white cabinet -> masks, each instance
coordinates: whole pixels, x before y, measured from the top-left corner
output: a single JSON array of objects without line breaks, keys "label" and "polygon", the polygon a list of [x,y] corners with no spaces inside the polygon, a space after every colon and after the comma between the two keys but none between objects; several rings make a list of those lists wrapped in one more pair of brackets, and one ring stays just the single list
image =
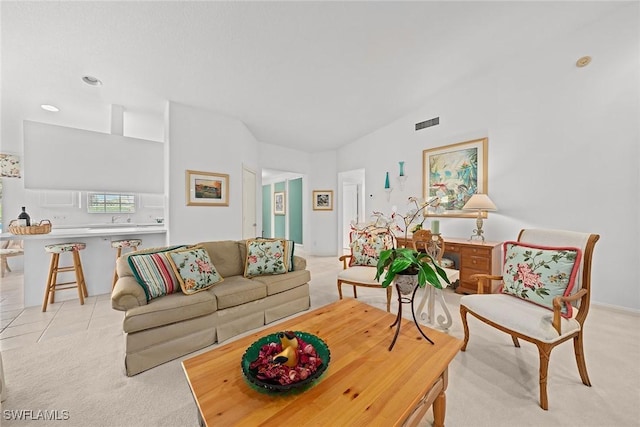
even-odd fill
[{"label": "white cabinet", "polygon": [[80,196],[78,191],[58,191],[50,190],[48,191],[41,191],[39,194],[39,203],[41,207],[54,208],[74,208],[79,207],[79,202]]},{"label": "white cabinet", "polygon": [[140,208],[159,209],[164,209],[164,194],[140,194]]}]

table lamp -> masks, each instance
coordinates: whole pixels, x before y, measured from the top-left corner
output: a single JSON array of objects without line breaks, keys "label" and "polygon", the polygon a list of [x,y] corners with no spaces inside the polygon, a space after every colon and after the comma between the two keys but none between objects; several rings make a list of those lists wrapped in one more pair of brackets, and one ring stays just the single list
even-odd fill
[{"label": "table lamp", "polygon": [[461,209],[466,210],[473,210],[477,211],[476,228],[469,240],[476,238],[481,239],[484,244],[485,239],[482,231],[483,222],[483,217],[482,219],[483,212],[492,211],[497,211],[496,206],[486,194],[474,194]]}]

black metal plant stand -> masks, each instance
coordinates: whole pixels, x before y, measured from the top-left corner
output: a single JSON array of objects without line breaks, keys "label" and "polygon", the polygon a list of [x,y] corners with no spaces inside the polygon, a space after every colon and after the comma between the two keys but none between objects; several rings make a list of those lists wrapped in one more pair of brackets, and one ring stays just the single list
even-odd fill
[{"label": "black metal plant stand", "polygon": [[395,334],[390,346],[388,350],[391,351],[394,346],[400,331],[402,314],[402,308],[403,304],[411,304],[411,310],[414,322],[417,328],[423,337],[433,345],[434,343],[424,332],[421,327],[416,318],[414,306],[414,301],[416,293],[419,287],[417,283],[410,297],[403,296],[401,292],[397,283],[396,284],[396,289],[398,293],[398,304],[399,302],[398,312],[397,316],[393,324],[390,325],[390,328],[397,325]]}]

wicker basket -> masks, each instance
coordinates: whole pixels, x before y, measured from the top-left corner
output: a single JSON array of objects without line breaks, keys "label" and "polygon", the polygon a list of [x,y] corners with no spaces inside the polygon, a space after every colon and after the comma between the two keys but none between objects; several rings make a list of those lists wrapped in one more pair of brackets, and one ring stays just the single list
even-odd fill
[{"label": "wicker basket", "polygon": [[29,235],[46,234],[50,233],[52,226],[51,222],[47,219],[40,221],[39,225],[25,226],[17,226],[17,220],[12,220],[9,225],[9,232],[16,235]]}]

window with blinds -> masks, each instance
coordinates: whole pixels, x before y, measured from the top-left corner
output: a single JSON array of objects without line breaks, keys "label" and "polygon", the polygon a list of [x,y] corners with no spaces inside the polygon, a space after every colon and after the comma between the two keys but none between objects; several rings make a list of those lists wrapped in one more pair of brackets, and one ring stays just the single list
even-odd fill
[{"label": "window with blinds", "polygon": [[107,193],[102,193],[90,192],[87,196],[87,213],[135,213],[136,200],[136,196],[133,194]]}]

